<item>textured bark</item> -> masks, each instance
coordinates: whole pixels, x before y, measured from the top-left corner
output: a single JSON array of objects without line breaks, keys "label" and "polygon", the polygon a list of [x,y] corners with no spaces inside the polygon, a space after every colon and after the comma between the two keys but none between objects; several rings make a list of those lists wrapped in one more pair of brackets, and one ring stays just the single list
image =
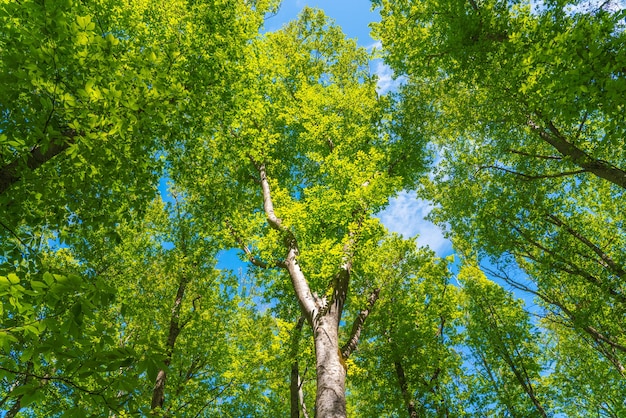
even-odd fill
[{"label": "textured bark", "polygon": [[316,408],[316,418],[342,418],[346,417],[345,381],[346,375],[345,363],[341,357],[338,341],[338,324],[330,314],[319,318],[316,322],[314,333],[314,337],[316,357],[317,385]]},{"label": "textured bark", "polygon": [[[312,294],[307,279],[298,262],[299,250],[297,240],[292,231],[283,225],[281,219],[276,216],[272,199],[271,190],[265,165],[249,158],[259,172],[259,183],[262,191],[263,207],[268,224],[272,228],[280,232],[286,252],[285,258],[278,266],[285,268],[288,272],[302,312],[313,331],[316,359],[317,387],[315,417],[320,418],[346,418],[346,404],[345,391],[346,365],[338,342],[339,326],[348,291],[352,267],[352,258],[355,242],[355,234],[351,232],[349,241],[344,247],[344,256],[341,265],[333,278],[333,291],[331,300],[327,303],[326,298]],[[352,338],[345,347],[348,353],[355,349],[361,329],[371,307],[378,297],[378,292],[375,292],[365,313],[357,318]],[[296,401],[292,390],[292,402]],[[360,214],[355,212],[355,216]]]},{"label": "textured bark", "polygon": [[626,171],[619,168],[606,161],[595,158],[591,156],[567,140],[564,135],[560,132],[552,122],[548,122],[548,130],[544,129],[538,124],[529,119],[528,124],[539,136],[543,140],[552,146],[562,155],[584,170],[619,186],[626,189]]}]

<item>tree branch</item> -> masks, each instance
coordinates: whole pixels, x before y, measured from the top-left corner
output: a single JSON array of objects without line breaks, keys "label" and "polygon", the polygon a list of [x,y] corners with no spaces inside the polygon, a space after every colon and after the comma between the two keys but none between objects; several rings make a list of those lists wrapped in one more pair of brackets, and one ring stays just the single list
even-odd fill
[{"label": "tree branch", "polygon": [[550,178],[556,178],[579,174],[589,171],[584,169],[558,173],[538,175],[531,175],[519,172],[502,167],[498,166],[490,165],[488,166],[480,166],[478,170],[487,169],[495,169],[519,176],[520,176],[527,180],[534,180]]},{"label": "tree branch", "polygon": [[356,348],[365,322],[378,298],[379,298],[380,288],[376,288],[368,297],[366,308],[360,311],[353,323],[351,333],[347,343],[341,348],[341,354],[344,359],[348,359],[351,354]]},{"label": "tree branch", "polygon": [[601,265],[612,270],[618,277],[622,278],[626,273],[623,268],[616,263],[611,257],[600,248],[580,233],[572,228],[556,216],[551,214],[547,215],[549,222],[566,230],[571,235],[593,251],[597,255],[600,257],[603,262]]},{"label": "tree branch", "polygon": [[513,149],[509,149],[508,152],[515,154],[526,156],[534,158],[552,160],[562,160],[563,158],[558,156],[546,155],[532,154],[522,151]]},{"label": "tree branch", "polygon": [[545,129],[531,119],[528,119],[527,124],[534,131],[546,142],[555,148],[561,154],[583,169],[620,187],[626,188],[626,172],[606,161],[594,158],[567,140],[551,121],[548,124],[548,130]]},{"label": "tree branch", "polygon": [[284,241],[287,248],[287,252],[284,263],[285,268],[288,270],[296,296],[301,308],[309,323],[312,327],[315,316],[321,307],[317,297],[312,296],[308,282],[297,260],[299,253],[296,239],[292,232],[282,224],[281,220],[275,215],[271,192],[266,170],[265,164],[257,164],[253,158],[248,156],[259,172],[260,183],[263,197],[263,206],[269,226],[284,234]]},{"label": "tree branch", "polygon": [[532,289],[513,279],[505,273],[500,270],[501,274],[487,267],[481,267],[485,271],[494,276],[501,279],[515,288],[532,294],[538,297],[548,304],[556,307],[569,319],[570,323],[561,323],[562,325],[576,329],[576,328],[580,328],[592,337],[597,342],[601,341],[620,351],[626,353],[626,347],[612,340],[593,327],[588,325],[581,324],[581,326],[577,326],[580,322],[577,314],[565,306],[565,304],[551,297],[546,294]]},{"label": "tree branch", "polygon": [[62,137],[57,140],[51,140],[45,149],[42,145],[36,145],[26,156],[21,157],[6,165],[0,168],[0,195],[7,191],[9,187],[21,179],[20,169],[24,166],[30,170],[34,171],[48,161],[60,154],[72,145],[77,134],[75,130],[67,130],[62,133]]},{"label": "tree branch", "polygon": [[58,376],[40,375],[28,372],[23,372],[15,370],[0,366],[0,370],[2,370],[17,376],[22,376],[32,378],[43,381],[50,381],[48,380],[58,381],[67,384],[73,388],[90,395],[94,395],[103,396],[102,393],[111,385],[108,385],[98,390],[91,390],[83,387],[71,381],[70,379]]},{"label": "tree branch", "polygon": [[[239,235],[236,232],[229,220],[226,220],[226,223],[229,230],[234,239],[236,240],[240,248],[243,250],[251,264],[260,268],[265,269],[270,268],[270,265],[264,261],[254,256],[254,255],[250,249],[243,241]],[[276,266],[285,267],[284,265],[278,264]]]},{"label": "tree branch", "polygon": [[[510,222],[503,220],[527,242],[532,246],[548,254],[556,261],[562,264],[556,267],[565,272],[582,277],[588,282],[596,286],[601,290],[610,294],[622,303],[626,303],[626,296],[621,292],[617,290],[597,277],[596,277],[570,261],[559,256],[552,250],[536,241],[518,226]],[[540,264],[543,263],[531,254],[520,254]]]}]

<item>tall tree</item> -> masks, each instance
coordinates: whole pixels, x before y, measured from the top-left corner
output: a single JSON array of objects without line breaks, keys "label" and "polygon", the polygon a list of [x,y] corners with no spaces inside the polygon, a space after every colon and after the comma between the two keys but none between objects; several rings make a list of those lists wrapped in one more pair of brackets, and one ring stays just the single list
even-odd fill
[{"label": "tall tree", "polygon": [[[341,352],[340,331],[345,312],[351,312],[355,321],[360,320],[356,313],[367,307],[368,295],[375,291],[352,272],[362,262],[361,248],[371,241],[376,242],[383,236],[383,229],[373,215],[385,205],[391,195],[413,180],[424,163],[418,158],[405,165],[403,159],[407,147],[421,148],[414,143],[408,143],[384,130],[389,123],[387,100],[376,95],[375,83],[366,70],[368,55],[349,40],[319,11],[305,9],[297,20],[276,33],[269,34],[251,47],[249,89],[244,92],[234,121],[196,145],[203,149],[190,151],[194,157],[204,157],[199,166],[214,168],[209,171],[219,184],[228,184],[240,194],[231,200],[226,228],[252,264],[262,269],[277,269],[283,273],[265,286],[274,286],[283,296],[278,303],[292,304],[296,300],[313,333],[317,374],[316,415],[326,417],[345,416],[346,354]],[[212,199],[210,188],[211,177],[188,186],[200,203],[208,189],[209,195],[204,198],[209,204]],[[358,335],[361,325],[346,333],[347,341]],[[351,302],[348,294],[355,288],[360,297]],[[350,305],[359,299],[361,306]]]},{"label": "tall tree", "polygon": [[[28,1],[0,2],[0,74],[2,91],[0,125],[0,205],[4,217],[0,223],[2,326],[0,337],[3,353],[3,406],[11,405],[12,414],[46,394],[64,399],[54,407],[85,408],[94,403],[109,410],[137,407],[109,395],[109,391],[132,392],[132,374],[126,366],[139,356],[131,349],[121,349],[98,334],[110,336],[117,322],[103,313],[108,311],[117,291],[89,266],[98,258],[93,251],[88,260],[77,257],[73,250],[80,246],[99,248],[91,239],[120,240],[117,226],[125,220],[137,220],[154,195],[163,164],[161,160],[173,137],[189,129],[189,119],[200,119],[226,105],[238,76],[238,61],[248,40],[255,35],[270,2],[190,2],[174,0],[160,3],[102,1],[87,3],[69,0],[56,2]],[[128,378],[112,385],[113,370],[128,370]],[[52,414],[50,396],[41,406],[41,414]],[[71,249],[48,248],[60,243]]]},{"label": "tall tree", "polygon": [[[437,144],[440,159],[432,182],[426,182],[425,195],[438,203],[432,217],[449,228],[458,250],[472,258],[489,259],[492,266],[497,265],[498,275],[516,287],[533,292],[552,321],[551,329],[561,329],[569,340],[574,330],[581,344],[596,348],[599,362],[623,374],[624,318],[624,215],[624,132],[626,125],[618,96],[625,88],[623,45],[626,39],[622,24],[625,12],[606,2],[595,6],[591,3],[548,2],[539,10],[526,3],[455,1],[431,2],[414,1],[398,2],[378,1],[383,19],[375,30],[388,53],[387,60],[399,74],[406,74],[409,78],[402,92],[408,125]],[[505,272],[521,268],[534,283],[529,285]]]},{"label": "tall tree", "polygon": [[[529,176],[547,177],[575,175],[599,178],[626,189],[623,136],[625,128],[621,97],[626,89],[623,47],[626,35],[622,29],[624,11],[607,2],[547,2],[543,9],[533,8],[530,2],[474,1],[455,0],[437,1],[396,1],[378,0],[372,3],[379,7],[383,22],[374,26],[375,35],[381,39],[387,60],[399,74],[406,74],[422,86],[435,84],[438,97],[445,96],[443,109],[455,130],[462,134],[495,139],[501,157],[509,159],[522,156],[524,161],[542,166],[541,171],[506,163],[501,166]],[[542,156],[551,155],[555,157],[546,161]]]},{"label": "tall tree", "polygon": [[27,0],[18,2],[4,1],[0,4],[0,76],[2,80],[0,112],[0,203],[4,214],[2,236],[19,235],[19,225],[62,225],[71,222],[114,222],[128,213],[127,206],[140,208],[153,198],[161,171],[159,155],[175,133],[189,129],[190,118],[200,120],[226,104],[238,77],[238,62],[247,41],[255,36],[269,2],[191,2],[172,0],[155,4],[139,1],[126,4],[106,0],[88,3],[73,1],[44,2]]},{"label": "tall tree", "polygon": [[449,283],[450,274],[446,260],[437,259],[429,249],[417,249],[415,239],[403,240],[394,236],[384,243],[384,250],[377,249],[377,254],[371,257],[368,267],[376,271],[375,275],[380,282],[380,297],[363,334],[363,338],[350,369],[350,390],[355,396],[350,398],[351,413],[356,416],[399,416],[418,417],[433,416],[444,417],[461,416],[464,408],[462,390],[456,382],[462,375],[461,356],[454,346],[460,317],[459,288]]},{"label": "tall tree", "polygon": [[[485,385],[486,389],[479,392],[485,397],[478,404],[483,408],[496,407],[492,412],[498,415],[519,416],[535,416],[548,417],[550,412],[547,408],[547,398],[540,377],[542,370],[542,361],[537,336],[533,331],[528,313],[523,310],[521,300],[516,300],[498,285],[488,280],[480,270],[472,266],[463,266],[459,274],[465,297],[466,309],[465,335],[467,347],[471,351],[479,382]],[[481,398],[477,393],[474,398]]]}]

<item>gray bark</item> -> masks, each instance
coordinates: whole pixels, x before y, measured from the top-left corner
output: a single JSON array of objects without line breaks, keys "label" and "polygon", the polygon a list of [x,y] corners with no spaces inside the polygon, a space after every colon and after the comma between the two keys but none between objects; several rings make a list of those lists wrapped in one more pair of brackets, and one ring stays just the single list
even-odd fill
[{"label": "gray bark", "polygon": [[316,418],[341,418],[346,417],[345,382],[346,376],[346,367],[339,350],[338,335],[338,324],[331,315],[326,315],[319,318],[314,329],[314,336],[316,359],[317,382],[316,413]]}]

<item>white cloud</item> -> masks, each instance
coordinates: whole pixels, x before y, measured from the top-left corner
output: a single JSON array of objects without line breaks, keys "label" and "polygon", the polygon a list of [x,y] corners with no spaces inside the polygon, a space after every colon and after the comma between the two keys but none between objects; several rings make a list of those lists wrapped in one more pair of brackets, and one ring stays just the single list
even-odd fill
[{"label": "white cloud", "polygon": [[371,63],[374,67],[374,74],[378,77],[377,86],[377,90],[379,94],[384,94],[390,91],[395,90],[406,82],[406,77],[402,76],[396,78],[392,69],[381,60],[375,60]]},{"label": "white cloud", "polygon": [[395,198],[391,199],[389,206],[377,215],[378,217],[388,230],[398,233],[407,238],[418,235],[417,243],[422,246],[427,245],[440,256],[450,255],[452,248],[450,241],[445,238],[440,228],[432,223],[424,219],[432,209],[432,205],[428,202],[417,198],[415,192],[407,192],[405,191],[398,194]]},{"label": "white cloud", "polygon": [[373,50],[380,51],[382,50],[382,42],[380,41],[375,41],[375,42],[367,46],[366,45],[366,50],[371,53]]}]

